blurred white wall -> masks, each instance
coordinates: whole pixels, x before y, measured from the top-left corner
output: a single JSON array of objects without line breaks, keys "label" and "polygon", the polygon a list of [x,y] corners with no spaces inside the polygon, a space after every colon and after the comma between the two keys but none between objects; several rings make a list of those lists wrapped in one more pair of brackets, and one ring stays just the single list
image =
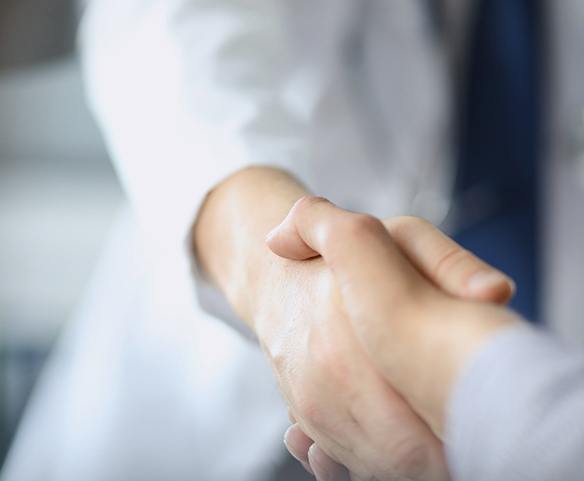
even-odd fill
[{"label": "blurred white wall", "polygon": [[85,106],[79,70],[73,56],[80,0],[0,0],[0,465],[34,382],[52,345],[82,291],[121,197],[98,132]]},{"label": "blurred white wall", "polygon": [[0,71],[0,467],[2,457],[44,359],[83,289],[122,196],[98,132],[85,105],[79,69],[73,57],[36,66]]},{"label": "blurred white wall", "polygon": [[44,342],[54,336],[83,287],[116,207],[120,201],[120,193],[98,133],[85,106],[80,75],[76,64],[72,59],[0,75],[0,307],[0,320],[6,333],[27,342]]}]

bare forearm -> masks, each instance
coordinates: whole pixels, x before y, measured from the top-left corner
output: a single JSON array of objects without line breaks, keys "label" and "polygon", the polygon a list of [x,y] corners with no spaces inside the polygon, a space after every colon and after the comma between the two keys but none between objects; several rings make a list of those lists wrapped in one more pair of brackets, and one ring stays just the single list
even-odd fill
[{"label": "bare forearm", "polygon": [[296,200],[306,194],[306,190],[290,175],[280,170],[264,167],[253,167],[237,172],[216,187],[210,194],[201,211],[193,232],[193,243],[201,266],[211,279],[225,294],[240,316],[253,328],[252,310],[253,294],[261,281],[261,274],[274,259],[265,245],[264,239],[267,233],[282,220]]}]

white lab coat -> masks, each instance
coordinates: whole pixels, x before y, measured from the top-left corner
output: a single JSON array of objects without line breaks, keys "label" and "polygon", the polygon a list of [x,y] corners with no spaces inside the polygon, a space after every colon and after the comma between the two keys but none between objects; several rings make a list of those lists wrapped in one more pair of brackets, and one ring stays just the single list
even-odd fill
[{"label": "white lab coat", "polygon": [[[4,481],[75,480],[259,481],[283,458],[282,436],[286,423],[285,410],[259,349],[208,313],[236,322],[220,297],[193,273],[185,241],[203,197],[218,181],[242,167],[253,164],[278,165],[294,173],[314,191],[346,207],[384,216],[415,213],[441,224],[451,208],[453,98],[451,86],[462,61],[472,1],[444,0],[446,32],[442,35],[423,0],[92,0],[84,20],[81,42],[89,98],[133,207],[121,216],[88,294],[42,382],[7,464]],[[550,37],[546,188],[546,319],[552,328],[584,345],[584,331],[578,322],[584,307],[581,248],[584,244],[584,5],[578,0],[547,2]]]}]

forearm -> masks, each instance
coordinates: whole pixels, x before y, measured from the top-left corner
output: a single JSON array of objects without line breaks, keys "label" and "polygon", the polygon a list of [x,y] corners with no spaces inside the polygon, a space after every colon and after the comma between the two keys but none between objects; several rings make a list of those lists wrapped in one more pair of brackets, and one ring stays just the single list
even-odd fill
[{"label": "forearm", "polygon": [[193,244],[201,267],[215,284],[223,291],[231,304],[244,321],[253,329],[254,294],[261,285],[262,275],[276,259],[265,245],[265,237],[270,230],[282,220],[296,200],[307,193],[303,186],[290,175],[280,170],[266,167],[252,167],[237,172],[218,185],[209,195],[202,208],[193,231]]}]

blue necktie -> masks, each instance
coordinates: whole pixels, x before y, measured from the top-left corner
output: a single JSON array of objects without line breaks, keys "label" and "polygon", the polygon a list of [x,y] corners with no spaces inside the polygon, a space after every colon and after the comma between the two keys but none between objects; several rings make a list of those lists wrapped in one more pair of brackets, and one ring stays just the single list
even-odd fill
[{"label": "blue necktie", "polygon": [[518,286],[518,293],[511,306],[530,320],[537,321],[539,313],[538,250],[538,196],[540,105],[541,85],[540,78],[540,5],[538,0],[480,0],[471,48],[469,54],[465,100],[461,118],[459,165],[456,190],[463,216],[468,220],[455,237],[464,246],[514,278]]}]

